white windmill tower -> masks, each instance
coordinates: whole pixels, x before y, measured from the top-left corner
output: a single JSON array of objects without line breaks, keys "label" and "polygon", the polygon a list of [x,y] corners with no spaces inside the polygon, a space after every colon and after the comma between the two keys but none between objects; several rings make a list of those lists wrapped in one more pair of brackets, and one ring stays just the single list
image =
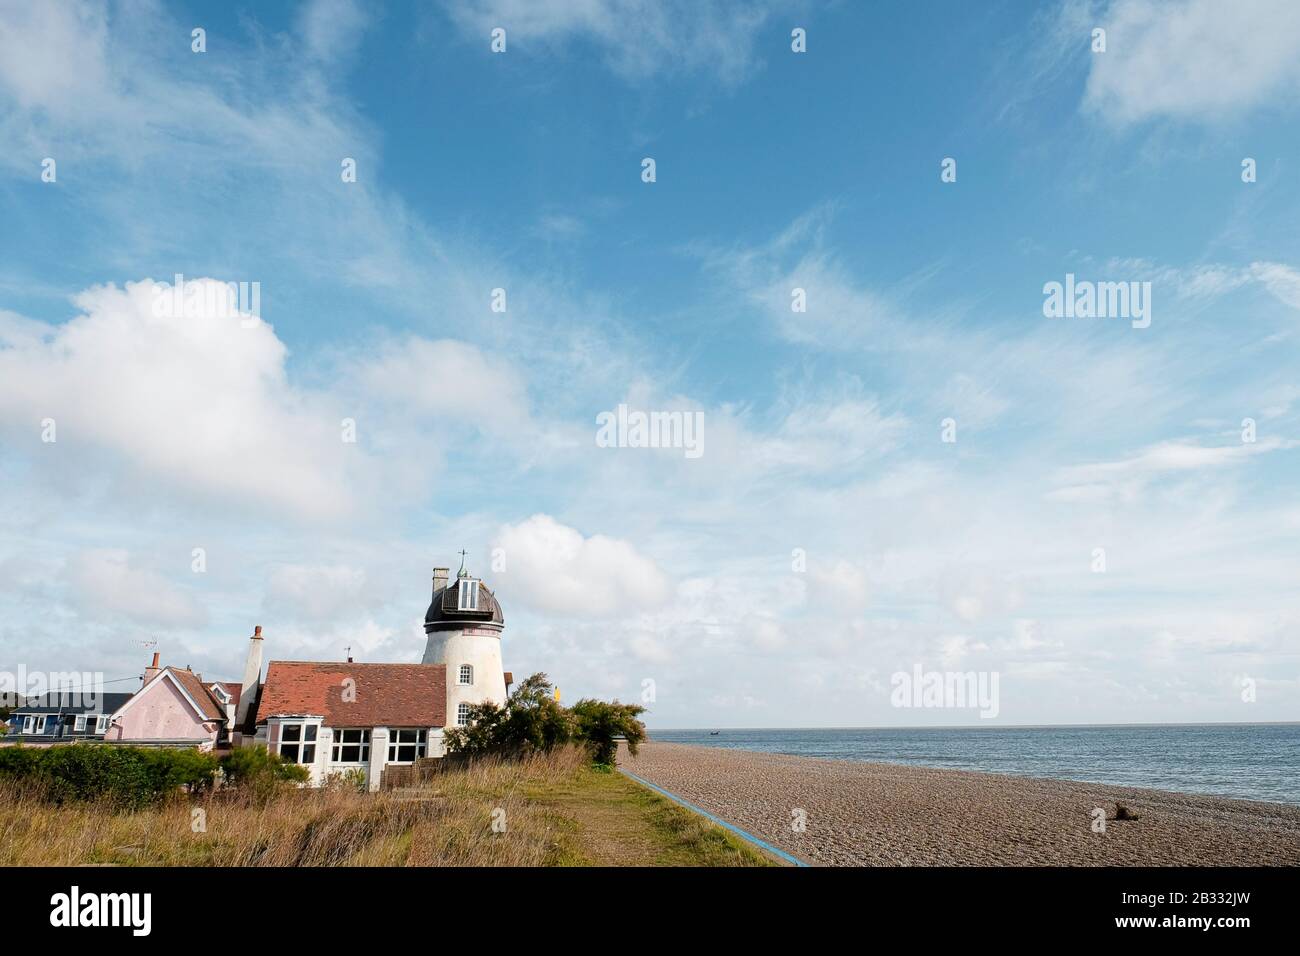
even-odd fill
[{"label": "white windmill tower", "polygon": [[464,725],[468,705],[488,701],[503,704],[507,696],[500,641],[505,621],[500,606],[493,594],[482,581],[470,575],[465,566],[466,551],[461,551],[461,566],[455,579],[449,581],[447,568],[434,568],[432,600],[425,617],[427,641],[422,663],[446,665],[447,672],[447,718],[450,725]]}]

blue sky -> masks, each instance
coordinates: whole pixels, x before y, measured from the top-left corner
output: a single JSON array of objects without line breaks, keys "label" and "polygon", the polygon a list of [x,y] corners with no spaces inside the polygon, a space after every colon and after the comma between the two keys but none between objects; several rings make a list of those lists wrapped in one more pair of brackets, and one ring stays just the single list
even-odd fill
[{"label": "blue sky", "polygon": [[[1255,0],[1230,17],[1210,1],[905,5],[562,2],[368,5],[323,0],[298,4],[0,4],[0,666],[137,674],[154,639],[168,662],[237,677],[246,636],[262,623],[274,658],[418,660],[430,570],[464,546],[506,607],[505,662],[517,674],[546,669],[566,693],[638,699],[653,680],[652,727],[979,724],[976,712],[891,708],[890,675],[913,667],[1001,674],[1000,723],[1294,719],[1299,701],[1300,248],[1299,205],[1300,16],[1290,3]],[[174,275],[261,284],[261,323],[152,321],[152,287]],[[596,446],[596,415],[619,406],[702,413],[705,453]],[[1043,286],[1066,277],[1152,284],[1152,321],[1045,318]],[[808,312],[791,312],[792,288],[806,289]],[[357,443],[339,440],[342,418],[357,422]],[[506,29],[507,52],[490,52],[489,33]],[[807,53],[791,52],[793,28],[807,30]],[[940,182],[943,158],[957,160],[957,181]],[[343,158],[357,160],[357,182],[340,180]],[[507,312],[490,310],[492,289],[506,289]],[[191,52],[193,28],[206,29],[207,52]],[[642,158],[655,158],[657,181],[641,181]],[[939,440],[944,418],[957,422],[957,442]]]}]

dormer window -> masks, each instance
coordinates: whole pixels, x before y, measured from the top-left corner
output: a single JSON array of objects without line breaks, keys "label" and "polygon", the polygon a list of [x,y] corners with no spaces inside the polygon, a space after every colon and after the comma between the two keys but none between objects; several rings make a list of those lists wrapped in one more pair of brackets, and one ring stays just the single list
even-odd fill
[{"label": "dormer window", "polygon": [[225,691],[225,689],[218,684],[213,684],[210,689],[216,698],[223,704],[229,704],[232,699],[231,695]]},{"label": "dormer window", "polygon": [[469,578],[461,578],[458,583],[458,611],[478,611],[479,581]]}]

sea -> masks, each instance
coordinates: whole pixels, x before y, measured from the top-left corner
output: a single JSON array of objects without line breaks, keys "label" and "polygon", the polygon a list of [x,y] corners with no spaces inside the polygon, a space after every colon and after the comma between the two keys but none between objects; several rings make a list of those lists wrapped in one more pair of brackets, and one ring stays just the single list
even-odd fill
[{"label": "sea", "polygon": [[717,729],[649,729],[651,740],[825,758],[892,763],[1103,783],[1300,805],[1300,723],[1216,724],[854,729]]}]

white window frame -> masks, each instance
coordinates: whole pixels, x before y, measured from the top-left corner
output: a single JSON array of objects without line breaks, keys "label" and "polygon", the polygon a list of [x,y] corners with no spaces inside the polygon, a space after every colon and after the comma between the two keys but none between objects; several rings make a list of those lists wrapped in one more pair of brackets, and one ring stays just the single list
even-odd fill
[{"label": "white window frame", "polygon": [[[426,756],[428,732],[427,728],[390,728],[387,756],[389,764],[410,764]],[[414,756],[411,760],[398,759],[402,748],[414,748],[413,752]]]},{"label": "white window frame", "polygon": [[74,719],[74,733],[84,733],[86,728],[87,715],[83,714],[77,714]]},{"label": "white window frame", "polygon": [[[335,728],[331,748],[331,763],[353,766],[364,765],[369,763],[371,749],[371,730],[367,728]],[[348,760],[342,759],[342,751],[343,747],[358,748],[359,758],[355,760]],[[347,739],[352,735],[357,739]]]},{"label": "white window frame", "polygon": [[232,696],[228,693],[218,684],[214,684],[209,688],[217,697],[223,705],[231,702]]},{"label": "white window frame", "polygon": [[[319,745],[319,734],[320,724],[315,721],[294,720],[280,723],[276,751],[286,762],[308,766],[315,764]],[[297,729],[297,734],[294,740],[286,740],[286,729]],[[286,747],[294,748],[293,760],[285,752]],[[311,758],[307,759],[307,749],[311,749]]]},{"label": "white window frame", "polygon": [[100,715],[95,715],[95,726],[94,733],[103,735],[107,731],[109,715],[98,714]]},{"label": "white window frame", "polygon": [[42,735],[46,734],[47,720],[47,715],[38,715],[36,718],[36,725],[34,731],[33,730],[34,735]]},{"label": "white window frame", "polygon": [[479,581],[471,578],[463,578],[458,583],[458,611],[479,611],[478,603],[479,589]]},{"label": "white window frame", "polygon": [[457,705],[456,722],[456,726],[466,726],[468,722],[468,710],[471,705],[467,702],[461,702]]},{"label": "white window frame", "polygon": [[33,715],[24,715],[22,719],[22,728],[21,733],[25,735],[30,735],[33,731],[35,719]]},{"label": "white window frame", "polygon": [[469,664],[461,664],[458,673],[458,684],[462,686],[472,686],[474,682],[473,675],[473,666]]}]

